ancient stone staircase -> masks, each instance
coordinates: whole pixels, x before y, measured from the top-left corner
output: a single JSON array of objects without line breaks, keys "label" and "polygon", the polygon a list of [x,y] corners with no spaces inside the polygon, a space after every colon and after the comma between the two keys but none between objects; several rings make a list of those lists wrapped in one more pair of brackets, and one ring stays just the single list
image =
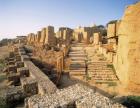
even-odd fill
[{"label": "ancient stone staircase", "polygon": [[[73,43],[71,46],[69,54],[69,57],[71,60],[69,68],[69,74],[71,78],[75,78],[81,80],[92,80],[93,82],[102,84],[103,82],[104,84],[107,83],[118,82],[117,75],[116,77],[115,71],[112,64],[109,64],[108,61],[104,60],[101,60],[105,57],[99,53],[98,52],[94,47],[88,47],[86,44],[82,43]],[[87,66],[87,71],[86,68],[86,64]],[[86,63],[87,60],[87,65]]]},{"label": "ancient stone staircase", "polygon": [[69,68],[69,74],[71,78],[82,79],[83,79],[83,78],[86,74],[86,67],[85,62],[86,58],[87,54],[86,56],[84,49],[85,45],[84,43],[74,43],[76,44],[72,44],[70,50],[69,54],[68,55],[71,60],[71,62]]},{"label": "ancient stone staircase", "polygon": [[93,47],[92,49],[92,47],[86,50],[88,55],[88,59],[90,59],[90,60],[88,64],[88,69],[87,71],[88,75],[92,81],[93,82],[97,83],[98,84],[113,84],[113,82],[116,86],[117,83],[115,82],[119,82],[119,81],[116,75],[115,70],[113,66],[113,64],[109,63],[105,57],[103,57],[105,56],[99,53],[101,52],[97,52],[99,51]]},{"label": "ancient stone staircase", "polygon": [[88,65],[88,73],[89,75],[92,79],[93,80],[98,83],[99,81],[99,83],[110,82],[118,81],[118,80],[112,67],[110,66],[113,66],[107,63],[109,62],[103,61],[96,61],[94,62],[90,62]]}]

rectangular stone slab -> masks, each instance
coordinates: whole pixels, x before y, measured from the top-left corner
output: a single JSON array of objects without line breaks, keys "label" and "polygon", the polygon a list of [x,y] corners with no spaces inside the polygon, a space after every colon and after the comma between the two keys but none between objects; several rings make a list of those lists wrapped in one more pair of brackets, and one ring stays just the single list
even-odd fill
[{"label": "rectangular stone slab", "polygon": [[27,96],[29,96],[34,95],[38,93],[38,85],[37,80],[32,78],[33,77],[24,77],[26,78],[21,78],[21,81],[20,79],[22,87]]},{"label": "rectangular stone slab", "polygon": [[22,68],[17,68],[17,71],[20,75],[20,77],[26,77],[24,76],[28,77],[29,75],[29,69],[26,67],[20,67]]}]

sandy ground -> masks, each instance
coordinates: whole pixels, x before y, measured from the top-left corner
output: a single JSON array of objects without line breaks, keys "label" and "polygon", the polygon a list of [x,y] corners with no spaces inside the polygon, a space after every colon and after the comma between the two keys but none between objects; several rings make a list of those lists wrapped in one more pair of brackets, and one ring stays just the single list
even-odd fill
[{"label": "sandy ground", "polygon": [[4,47],[0,47],[0,59],[4,59],[3,58],[8,56],[9,52],[11,49],[7,47],[9,46],[2,46]]}]

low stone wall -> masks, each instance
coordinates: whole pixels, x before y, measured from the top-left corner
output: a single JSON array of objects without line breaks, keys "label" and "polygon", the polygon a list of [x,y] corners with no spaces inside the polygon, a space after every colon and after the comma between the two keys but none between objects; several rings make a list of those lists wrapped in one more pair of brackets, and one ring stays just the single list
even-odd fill
[{"label": "low stone wall", "polygon": [[30,76],[36,79],[37,79],[38,83],[39,94],[43,94],[42,95],[46,93],[50,94],[48,93],[54,93],[57,89],[57,88],[53,82],[51,81],[50,80],[43,72],[30,61],[26,61],[24,62],[26,67],[29,68]]},{"label": "low stone wall", "polygon": [[[25,55],[21,55],[21,59],[23,63],[24,61],[24,66],[28,69],[29,69],[30,78],[31,77],[35,79],[37,79],[38,87],[38,93],[44,95],[42,94],[49,93],[47,94],[51,93],[54,93],[57,89],[57,88],[53,82],[44,74],[41,70],[32,63],[32,60],[31,62],[29,56]],[[24,50],[22,47],[22,52]],[[20,49],[19,52],[21,51]]]},{"label": "low stone wall", "polygon": [[[9,84],[13,86],[12,88],[8,89],[6,93],[6,97],[5,97],[8,102],[12,102],[16,100],[16,97],[20,100],[20,97],[17,97],[21,95],[21,98],[24,98],[30,96],[37,94],[43,94],[41,95],[48,93],[46,94],[54,93],[57,89],[57,88],[49,78],[37,67],[33,64],[28,55],[27,56],[23,46],[21,47],[15,47],[14,50],[14,55],[10,56],[9,60],[8,58],[8,63],[11,62],[13,62],[12,65],[7,64],[7,70],[6,70],[8,81],[9,79]],[[16,85],[20,85],[21,84],[20,88]],[[22,95],[23,93],[24,95],[24,97]],[[13,96],[17,96],[15,97]],[[22,53],[23,52],[25,53]],[[15,92],[12,92],[13,91]]]}]

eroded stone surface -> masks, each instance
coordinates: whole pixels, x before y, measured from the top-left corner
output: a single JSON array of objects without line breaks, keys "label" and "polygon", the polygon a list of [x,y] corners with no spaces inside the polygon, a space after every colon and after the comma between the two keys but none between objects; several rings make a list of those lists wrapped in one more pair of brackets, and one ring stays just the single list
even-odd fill
[{"label": "eroded stone surface", "polygon": [[41,108],[39,107],[46,108],[51,108],[62,107],[73,106],[74,102],[76,102],[76,104],[77,108],[91,108],[95,106],[95,108],[100,106],[102,108],[111,108],[117,106],[117,108],[123,108],[123,106],[119,104],[114,103],[106,97],[103,96],[97,93],[95,93],[93,89],[88,88],[88,87],[81,84],[75,84],[75,85],[62,89],[59,90],[55,93],[51,95],[42,95],[44,96],[37,95],[30,97],[27,102],[28,102],[28,107],[31,108]]}]

